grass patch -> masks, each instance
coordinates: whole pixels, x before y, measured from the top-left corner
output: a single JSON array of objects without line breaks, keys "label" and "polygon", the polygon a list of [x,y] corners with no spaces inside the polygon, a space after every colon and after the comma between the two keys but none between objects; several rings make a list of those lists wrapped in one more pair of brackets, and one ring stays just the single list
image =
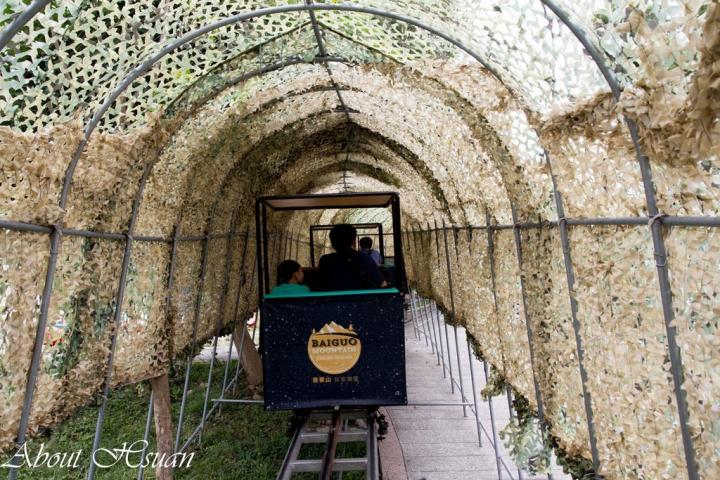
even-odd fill
[{"label": "grass patch", "polygon": [[[188,447],[187,453],[194,453],[190,467],[176,468],[175,479],[272,479],[276,477],[290,440],[285,436],[288,412],[265,412],[261,405],[224,404],[221,415],[216,411],[206,423],[202,446],[195,441]],[[23,466],[19,471],[19,479],[41,479],[74,480],[87,477],[100,402],[80,409],[73,417],[29,440],[26,449],[28,460],[34,464],[38,455],[47,453],[49,459],[56,454],[67,453],[65,464],[70,454],[80,452],[73,466],[48,468],[46,462],[36,467]],[[111,450],[143,440],[150,397],[149,383],[143,383],[122,388],[111,393],[107,405],[100,448]],[[209,364],[196,362],[191,369],[190,385],[183,424],[182,444],[201,422]],[[95,478],[108,480],[137,478],[138,469],[127,465],[124,457],[110,468],[97,468]],[[184,376],[171,382],[170,389],[173,419],[173,428],[177,428],[184,380]],[[215,362],[210,398],[220,397],[225,367],[225,363]],[[242,374],[236,395],[228,394],[228,398],[248,398]],[[148,451],[155,452],[157,447],[152,422]],[[141,458],[138,452],[127,457],[131,465],[139,464]],[[97,458],[104,464],[110,464],[114,461],[109,454]],[[143,478],[154,479],[154,468],[146,468]],[[230,364],[230,377],[235,372],[236,360]],[[9,462],[9,455],[2,455],[1,463]]]}]

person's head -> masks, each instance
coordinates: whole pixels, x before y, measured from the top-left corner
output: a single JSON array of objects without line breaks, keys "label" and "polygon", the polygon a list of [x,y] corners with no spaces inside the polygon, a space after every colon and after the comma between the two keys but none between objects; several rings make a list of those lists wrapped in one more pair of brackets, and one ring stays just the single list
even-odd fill
[{"label": "person's head", "polygon": [[350,247],[355,248],[356,245],[357,233],[356,229],[351,225],[347,224],[339,224],[332,228],[329,234],[332,246],[336,251],[342,248]]},{"label": "person's head", "polygon": [[369,237],[362,237],[359,241],[359,245],[361,249],[372,249],[373,243],[371,238]]},{"label": "person's head", "polygon": [[285,260],[278,265],[277,270],[277,277],[278,285],[285,284],[297,284],[303,281],[304,275],[301,266],[298,262],[291,260]]}]

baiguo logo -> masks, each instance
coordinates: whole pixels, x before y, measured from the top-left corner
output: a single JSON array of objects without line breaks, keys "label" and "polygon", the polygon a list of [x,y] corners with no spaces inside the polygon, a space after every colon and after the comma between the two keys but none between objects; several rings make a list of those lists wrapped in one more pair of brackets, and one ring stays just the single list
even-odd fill
[{"label": "baiguo logo", "polygon": [[333,322],[325,325],[317,332],[313,329],[308,341],[308,354],[311,361],[316,368],[325,374],[339,374],[347,372],[357,363],[361,353],[361,343],[351,323],[347,329]]}]

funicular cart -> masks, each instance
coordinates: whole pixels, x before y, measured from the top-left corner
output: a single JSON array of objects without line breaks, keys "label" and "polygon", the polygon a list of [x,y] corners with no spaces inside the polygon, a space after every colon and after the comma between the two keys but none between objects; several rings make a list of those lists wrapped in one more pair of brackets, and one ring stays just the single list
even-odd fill
[{"label": "funicular cart", "polygon": [[[399,197],[393,192],[262,197],[256,201],[256,220],[258,268],[262,325],[261,336],[266,410],[293,410],[300,420],[278,478],[289,478],[293,472],[308,471],[320,472],[320,478],[329,478],[333,471],[350,470],[366,470],[366,478],[378,478],[377,445],[377,406],[407,404],[405,368],[403,293],[396,288],[326,292],[315,291],[295,296],[272,295],[269,269],[267,219],[268,211],[324,209],[390,208],[393,220],[394,268],[394,285],[404,286]],[[367,457],[362,459],[334,459],[337,441],[359,441],[358,433],[340,432],[341,419],[364,417],[369,428],[361,435],[367,443]],[[326,450],[322,460],[296,460],[303,443],[326,443]],[[311,434],[306,431],[312,418],[331,418],[330,433]]]}]

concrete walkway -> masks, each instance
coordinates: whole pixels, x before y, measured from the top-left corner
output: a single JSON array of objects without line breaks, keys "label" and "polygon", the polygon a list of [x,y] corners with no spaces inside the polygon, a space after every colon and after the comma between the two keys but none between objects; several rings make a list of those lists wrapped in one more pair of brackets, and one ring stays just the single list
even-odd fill
[{"label": "concrete walkway", "polygon": [[[458,360],[455,345],[455,330],[448,325],[447,332],[452,353],[448,361],[446,332],[443,322],[440,330],[436,320],[434,332],[431,326],[425,324],[428,340],[422,330],[419,340],[409,315],[405,325],[406,366],[409,406],[387,407],[381,410],[390,422],[388,434],[380,443],[380,460],[384,480],[493,480],[504,479],[547,480],[547,476],[530,477],[524,471],[521,477],[500,439],[501,456],[513,476],[502,466],[499,474],[494,450],[490,442],[492,432],[489,403],[483,402],[479,393],[485,385],[483,364],[474,358],[473,363],[481,422],[487,433],[482,435],[482,448],[479,444],[478,432],[474,415],[468,406],[464,417],[462,406],[430,406],[418,404],[461,403],[460,389],[456,384],[453,391],[447,364],[451,363],[454,380],[459,384]],[[474,404],[469,358],[464,328],[458,327],[457,334],[460,356],[460,372],[466,399]],[[493,404],[497,431],[502,430],[510,422],[507,398],[502,396],[493,398]],[[445,377],[437,356],[430,344],[430,337],[441,343],[446,366]],[[230,344],[228,336],[219,339],[217,353],[219,361],[225,362]],[[195,359],[208,362],[212,356],[212,342],[208,342]],[[553,460],[553,480],[571,480]],[[238,358],[233,348],[232,359]]]},{"label": "concrete walkway", "polygon": [[[482,401],[479,392],[485,387],[484,366],[473,357],[473,361],[481,422],[487,431],[480,448],[475,417],[468,406],[464,417],[462,406],[426,406],[417,404],[438,403],[462,403],[458,386],[452,393],[449,371],[443,378],[443,367],[438,364],[438,357],[423,334],[417,338],[412,321],[406,321],[406,358],[409,405],[401,407],[385,407],[393,428],[388,436],[395,432],[400,449],[390,449],[394,458],[389,458],[382,443],[395,440],[389,438],[381,442],[381,463],[384,473],[383,480],[470,480],[509,479],[508,471],[502,466],[499,474],[494,450],[488,438],[492,438],[492,433],[489,404]],[[469,402],[474,403],[470,372],[470,362],[464,328],[457,328],[457,336],[460,354],[460,369],[465,396]],[[503,396],[494,398],[493,404],[497,430],[502,430],[509,422],[508,400]],[[447,326],[452,354],[450,358],[455,379],[459,384],[454,329]],[[441,334],[445,363],[448,364],[447,341],[444,325],[440,333],[435,321],[435,332],[427,325],[428,338]],[[505,448],[501,446],[501,456],[515,479],[521,478]],[[553,471],[553,479],[571,479],[556,465]],[[548,479],[548,476],[530,477],[524,472],[522,478]],[[404,464],[405,472],[401,471],[400,464]]]}]

